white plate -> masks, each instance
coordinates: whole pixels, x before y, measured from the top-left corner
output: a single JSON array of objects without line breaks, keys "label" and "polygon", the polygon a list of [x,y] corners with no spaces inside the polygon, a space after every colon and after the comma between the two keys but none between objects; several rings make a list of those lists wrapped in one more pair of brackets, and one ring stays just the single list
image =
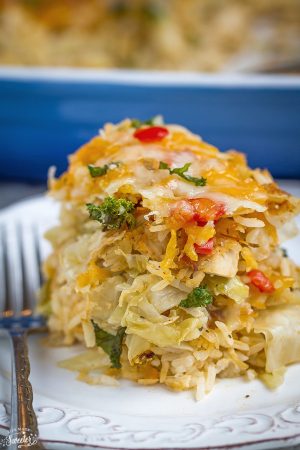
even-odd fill
[{"label": "white plate", "polygon": [[[44,347],[41,342],[42,336],[29,337],[31,368],[31,379],[34,389],[34,404],[38,417],[41,438],[49,449],[89,448],[140,449],[185,449],[189,448],[206,449],[271,449],[288,447],[300,444],[300,393],[299,387],[300,365],[292,365],[287,371],[284,384],[275,391],[268,390],[258,381],[247,382],[241,379],[219,380],[212,392],[199,402],[195,401],[191,392],[174,393],[160,386],[144,387],[125,381],[117,388],[90,386],[75,380],[75,374],[57,367],[56,362],[82,351],[80,346],[56,349]],[[0,221],[11,224],[17,220],[29,224],[38,223],[41,232],[56,222],[58,207],[51,200],[39,197],[16,205],[0,212]],[[0,340],[0,426],[7,434],[10,390],[9,385],[10,359],[9,343],[3,336]],[[293,258],[300,264],[300,238],[295,238],[285,246]],[[300,195],[300,182],[294,182],[287,187]],[[50,251],[45,245],[44,252]]]}]

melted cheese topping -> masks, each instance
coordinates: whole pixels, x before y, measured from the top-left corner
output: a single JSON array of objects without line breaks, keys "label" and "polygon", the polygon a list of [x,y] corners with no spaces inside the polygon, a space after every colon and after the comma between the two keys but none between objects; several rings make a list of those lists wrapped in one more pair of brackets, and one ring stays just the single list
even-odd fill
[{"label": "melted cheese topping", "polygon": [[[59,198],[80,203],[102,199],[109,195],[122,194],[138,194],[142,196],[143,206],[156,211],[163,217],[170,215],[170,205],[179,199],[205,197],[225,204],[228,215],[252,212],[264,212],[267,208],[271,193],[269,186],[273,181],[271,176],[257,170],[252,171],[248,166],[244,155],[235,151],[221,152],[215,147],[206,143],[183,127],[172,125],[166,126],[169,133],[162,141],[151,143],[141,143],[134,136],[135,129],[131,126],[131,121],[126,120],[117,125],[106,125],[100,136],[94,138],[71,156],[69,170],[57,180],[50,180],[51,192]],[[204,177],[207,181],[206,186],[197,186],[174,174],[170,175],[168,171],[159,169],[159,161],[165,162],[172,168],[182,167],[187,163],[191,163],[188,174],[194,177]],[[119,166],[107,171],[104,176],[92,178],[86,165],[103,166],[115,161],[122,162]],[[282,202],[290,197],[277,188]]]}]

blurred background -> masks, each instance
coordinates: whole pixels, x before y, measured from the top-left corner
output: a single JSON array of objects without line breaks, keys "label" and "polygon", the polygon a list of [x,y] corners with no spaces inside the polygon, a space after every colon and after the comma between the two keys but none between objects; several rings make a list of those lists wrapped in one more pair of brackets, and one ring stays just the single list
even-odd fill
[{"label": "blurred background", "polygon": [[271,71],[280,68],[288,70],[300,62],[300,0],[83,0],[0,0],[0,63],[12,65],[90,67],[105,68],[129,68],[171,70],[183,70],[207,72],[243,70],[260,71]]},{"label": "blurred background", "polygon": [[[178,122],[189,127],[222,149],[234,147],[247,153],[251,164],[270,168],[277,178],[300,178],[300,0],[0,0],[0,206],[9,204],[16,199],[45,190],[48,165],[56,165],[60,173],[66,166],[66,156],[94,135],[105,121],[118,121],[126,116],[144,118],[163,113],[167,122]],[[117,80],[110,79],[110,71],[104,79],[98,74],[108,69],[116,72]],[[133,76],[141,70],[147,71],[147,83]],[[266,81],[251,82],[259,74],[268,74]],[[161,75],[156,71],[164,71],[166,80],[170,75],[170,82],[160,83]],[[280,74],[285,74],[284,83],[278,82]],[[54,68],[68,68],[63,71],[53,72]],[[190,83],[188,73],[200,74],[192,77]],[[228,87],[223,80],[231,80]]]}]

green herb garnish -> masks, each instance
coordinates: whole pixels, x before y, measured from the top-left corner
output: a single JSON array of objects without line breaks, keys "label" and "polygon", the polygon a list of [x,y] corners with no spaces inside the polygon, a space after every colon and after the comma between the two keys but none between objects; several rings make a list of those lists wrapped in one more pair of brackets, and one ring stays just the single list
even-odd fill
[{"label": "green herb garnish", "polygon": [[106,164],[103,166],[99,166],[89,165],[87,166],[91,176],[94,177],[100,177],[104,175],[108,172],[109,169],[113,169],[119,167],[120,163],[121,162],[112,162],[108,164]]},{"label": "green herb garnish", "polygon": [[288,257],[288,254],[287,249],[282,247],[281,249],[283,257],[286,258]]},{"label": "green herb garnish", "polygon": [[119,327],[115,336],[105,331],[99,327],[96,323],[92,321],[95,333],[96,343],[97,346],[103,348],[104,352],[108,354],[113,368],[121,368],[120,358],[122,351],[122,342],[124,337],[125,331],[125,327]]},{"label": "green herb garnish", "polygon": [[[131,126],[134,128],[138,129],[142,127],[143,126],[148,125],[150,126],[157,125],[158,119],[159,118],[161,118],[161,116],[155,116],[151,118],[144,121],[140,121],[139,119],[132,119],[131,122]],[[160,126],[163,122],[164,121],[160,121]]]},{"label": "green herb garnish", "polygon": [[202,287],[200,286],[195,288],[194,287],[193,291],[188,294],[187,298],[181,301],[179,305],[181,307],[187,308],[194,307],[205,307],[212,303],[213,299],[213,297],[210,291],[204,286]]},{"label": "green herb garnish", "polygon": [[89,214],[91,219],[99,221],[103,226],[104,230],[121,228],[122,225],[127,224],[130,228],[134,226],[135,222],[135,219],[132,213],[134,209],[134,203],[126,199],[122,198],[118,199],[111,196],[105,198],[101,205],[96,205],[92,203],[86,204]]},{"label": "green herb garnish", "polygon": [[189,182],[193,183],[197,186],[205,186],[207,181],[204,177],[197,178],[187,174],[186,173],[191,165],[191,163],[187,163],[183,166],[184,167],[171,169],[168,164],[162,161],[160,161],[159,169],[169,170],[170,175],[171,174],[175,174],[179,176]]},{"label": "green herb garnish", "polygon": [[162,161],[160,161],[159,165],[159,169],[169,170],[171,174],[171,170],[168,164]]}]

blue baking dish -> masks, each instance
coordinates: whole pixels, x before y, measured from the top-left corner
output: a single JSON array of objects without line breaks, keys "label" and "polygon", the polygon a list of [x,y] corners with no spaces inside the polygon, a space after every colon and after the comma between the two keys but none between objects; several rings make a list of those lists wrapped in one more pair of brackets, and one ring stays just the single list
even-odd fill
[{"label": "blue baking dish", "polygon": [[31,69],[1,68],[0,73],[0,179],[22,180],[34,182],[45,181],[49,165],[56,165],[59,173],[65,169],[68,155],[98,132],[99,128],[107,121],[116,122],[126,117],[145,119],[157,114],[162,114],[166,122],[183,124],[223,150],[231,148],[239,149],[247,154],[250,166],[268,167],[275,176],[286,178],[300,178],[300,77],[280,76],[203,75],[188,73],[171,73],[128,71],[117,70],[109,71],[70,69]]}]

